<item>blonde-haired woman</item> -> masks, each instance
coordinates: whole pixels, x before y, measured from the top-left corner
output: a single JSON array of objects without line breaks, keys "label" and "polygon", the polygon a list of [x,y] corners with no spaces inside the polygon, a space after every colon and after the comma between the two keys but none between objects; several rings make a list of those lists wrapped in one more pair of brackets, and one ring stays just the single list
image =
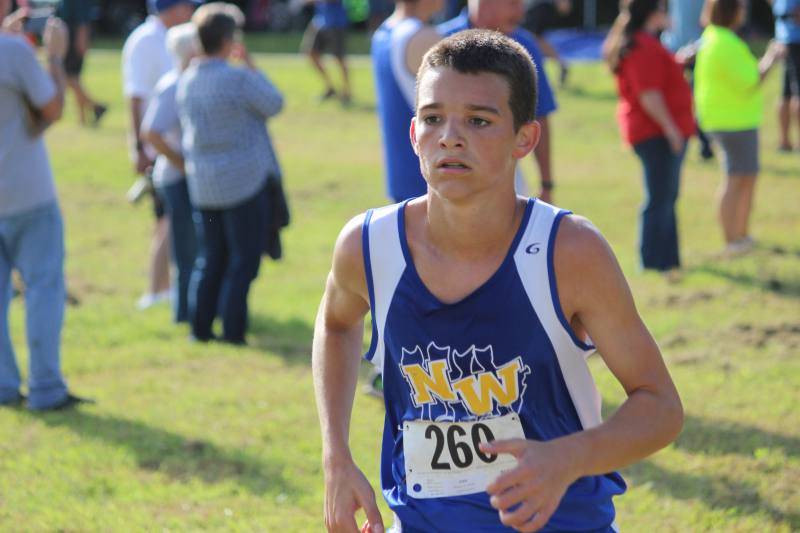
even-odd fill
[{"label": "blonde-haired woman", "polygon": [[153,146],[159,154],[153,168],[153,182],[156,192],[163,203],[169,220],[171,256],[174,267],[173,281],[171,285],[172,294],[173,318],[175,322],[188,322],[188,289],[196,253],[196,239],[181,147],[181,131],[176,102],[176,91],[180,75],[189,65],[191,60],[199,54],[200,50],[196,27],[190,22],[170,28],[167,33],[167,47],[175,61],[176,68],[163,76],[157,84],[142,121],[141,132],[142,140]]}]

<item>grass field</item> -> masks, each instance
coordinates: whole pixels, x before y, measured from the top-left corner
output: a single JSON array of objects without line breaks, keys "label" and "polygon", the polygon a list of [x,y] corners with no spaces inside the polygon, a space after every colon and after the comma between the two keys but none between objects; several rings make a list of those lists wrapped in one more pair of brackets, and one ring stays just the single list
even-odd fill
[{"label": "grass field", "polygon": [[[322,483],[319,436],[310,371],[312,326],[336,234],[346,220],[369,207],[384,203],[380,153],[369,64],[363,57],[352,62],[356,104],[349,110],[315,101],[321,88],[304,61],[295,57],[259,55],[257,59],[286,95],[287,108],[270,126],[283,166],[293,213],[293,224],[284,234],[285,260],[265,263],[251,294],[252,325],[249,348],[189,344],[185,327],[172,326],[166,306],[138,313],[133,305],[145,286],[147,249],[152,222],[148,207],[127,205],[123,196],[133,177],[125,146],[125,108],[121,97],[119,52],[102,50],[89,57],[85,82],[112,107],[101,129],[79,128],[74,107],[46,134],[66,221],[68,287],[80,302],[69,307],[63,335],[63,367],[73,391],[96,398],[98,404],[67,413],[34,414],[18,409],[0,409],[0,532],[168,531],[321,532]],[[717,165],[700,163],[693,143],[685,166],[679,216],[686,276],[677,286],[638,270],[635,249],[637,209],[642,196],[638,163],[630,150],[621,145],[613,118],[615,99],[609,74],[599,65],[576,65],[569,88],[558,93],[560,109],[553,119],[557,204],[590,217],[610,240],[628,276],[640,310],[662,348],[687,410],[685,427],[676,444],[624,472],[631,489],[617,501],[619,523],[625,532],[800,532],[800,168],[800,155],[777,153],[773,112],[763,130],[763,167],[752,225],[759,247],[752,255],[728,262],[719,258],[722,241],[715,221],[714,198],[719,178]],[[378,401],[358,393],[351,440],[354,456],[376,488],[383,407]],[[597,360],[592,367],[609,411],[623,400],[622,390]],[[26,366],[22,301],[12,303],[12,331],[22,366]],[[777,95],[776,75],[769,81],[767,94]],[[532,162],[524,162],[529,176],[534,176]]]}]

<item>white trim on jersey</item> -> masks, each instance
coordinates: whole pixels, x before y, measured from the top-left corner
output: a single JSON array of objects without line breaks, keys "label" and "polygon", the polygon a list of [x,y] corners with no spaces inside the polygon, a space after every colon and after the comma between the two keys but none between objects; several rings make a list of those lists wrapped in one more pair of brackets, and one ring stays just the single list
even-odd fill
[{"label": "white trim on jersey", "polygon": [[560,305],[555,288],[555,279],[551,279],[549,264],[555,228],[559,218],[567,213],[537,199],[533,208],[528,225],[514,256],[516,267],[526,293],[534,310],[549,338],[556,354],[566,386],[584,430],[596,426],[601,422],[601,399],[585,359],[593,352],[594,348],[574,338],[574,333],[559,319]]},{"label": "white trim on jersey", "polygon": [[403,204],[397,204],[374,210],[366,223],[366,234],[369,257],[368,264],[371,271],[366,274],[372,298],[371,311],[375,338],[370,341],[374,350],[366,356],[379,370],[383,370],[385,348],[384,333],[390,305],[399,282],[406,267],[404,256],[401,245],[398,224],[399,209]]},{"label": "white trim on jersey", "polygon": [[407,45],[412,37],[423,27],[423,23],[419,19],[413,18],[408,18],[401,21],[396,25],[392,29],[390,51],[391,49],[391,66],[393,74],[399,88],[411,110],[415,108],[416,86],[416,73],[411,73],[407,67],[406,56]]}]

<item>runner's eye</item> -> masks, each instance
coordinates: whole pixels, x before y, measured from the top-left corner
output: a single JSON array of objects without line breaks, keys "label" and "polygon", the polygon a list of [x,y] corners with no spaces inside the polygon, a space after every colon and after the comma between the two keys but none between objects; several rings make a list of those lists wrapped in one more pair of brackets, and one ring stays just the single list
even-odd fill
[{"label": "runner's eye", "polygon": [[429,115],[422,118],[423,122],[428,125],[431,125],[439,123],[442,119],[438,116],[436,115]]},{"label": "runner's eye", "polygon": [[479,117],[473,117],[469,119],[472,125],[481,127],[489,125],[491,123],[487,120]]}]

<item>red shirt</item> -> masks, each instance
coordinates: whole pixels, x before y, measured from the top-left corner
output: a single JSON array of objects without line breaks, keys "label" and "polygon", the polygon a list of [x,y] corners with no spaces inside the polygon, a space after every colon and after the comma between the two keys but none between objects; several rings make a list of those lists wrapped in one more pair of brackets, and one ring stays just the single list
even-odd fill
[{"label": "red shirt", "polygon": [[683,74],[683,69],[655,37],[643,31],[634,34],[633,46],[621,62],[616,75],[617,87],[620,98],[617,110],[617,118],[624,140],[632,145],[648,139],[664,135],[661,128],[644,109],[639,100],[639,95],[646,90],[659,90],[676,125],[687,138],[695,133],[695,124],[693,115],[691,90]]}]

